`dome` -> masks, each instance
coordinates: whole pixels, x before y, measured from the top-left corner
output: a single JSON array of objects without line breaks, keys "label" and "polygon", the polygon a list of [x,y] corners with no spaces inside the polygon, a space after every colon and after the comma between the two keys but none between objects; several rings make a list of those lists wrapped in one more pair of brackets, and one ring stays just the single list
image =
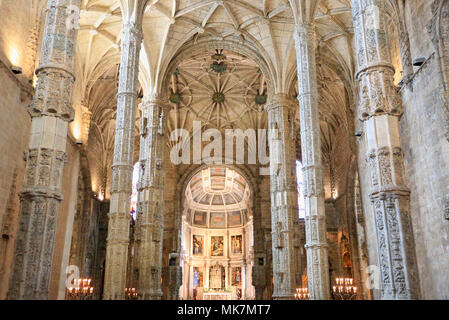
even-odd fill
[{"label": "dome", "polygon": [[193,176],[186,189],[186,198],[185,213],[187,222],[193,226],[197,227],[212,228],[219,228],[240,227],[246,224],[249,214],[248,205],[250,198],[250,190],[247,182],[245,178],[234,170],[223,167],[213,167],[202,170]]}]

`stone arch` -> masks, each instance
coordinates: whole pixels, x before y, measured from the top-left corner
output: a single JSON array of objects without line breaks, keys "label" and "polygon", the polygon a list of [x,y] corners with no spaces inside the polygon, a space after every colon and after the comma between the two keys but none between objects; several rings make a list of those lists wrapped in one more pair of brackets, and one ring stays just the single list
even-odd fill
[{"label": "stone arch", "polygon": [[275,90],[275,78],[272,71],[274,68],[267,63],[263,56],[250,47],[241,43],[230,40],[213,40],[211,41],[205,41],[198,43],[191,43],[184,46],[164,69],[162,79],[162,87],[164,91],[159,93],[165,96],[169,96],[168,90],[169,86],[170,76],[175,70],[178,64],[182,61],[190,58],[201,52],[214,50],[217,48],[228,50],[242,55],[254,61],[260,68],[266,78],[268,90],[268,95],[274,94]]},{"label": "stone arch", "polygon": [[[181,231],[182,209],[184,206],[184,194],[187,187],[192,177],[200,171],[210,166],[206,164],[201,165],[190,165],[180,177],[176,186],[176,194],[180,195],[174,209],[175,209],[175,225],[177,229],[176,249],[178,253],[181,248]],[[256,195],[260,192],[258,184],[257,179],[248,167],[244,165],[228,165],[224,164],[219,166],[229,168],[236,171],[244,177],[248,183],[251,191],[251,202],[253,213],[254,215],[255,207],[255,203]]]},{"label": "stone arch", "polygon": [[[256,209],[257,196],[260,191],[257,177],[247,165],[231,165],[221,164],[214,165],[202,164],[200,165],[189,165],[184,171],[184,173],[180,176],[176,185],[176,194],[180,195],[175,206],[175,213],[174,217],[175,221],[175,235],[177,238],[176,254],[180,254],[181,250],[182,232],[182,218],[184,210],[183,209],[185,205],[185,192],[192,178],[201,171],[212,166],[227,168],[233,170],[242,176],[247,181],[250,192],[249,208],[252,212],[252,216],[261,213]],[[253,226],[253,241],[256,241],[256,226]],[[253,259],[257,259],[255,255]]]}]

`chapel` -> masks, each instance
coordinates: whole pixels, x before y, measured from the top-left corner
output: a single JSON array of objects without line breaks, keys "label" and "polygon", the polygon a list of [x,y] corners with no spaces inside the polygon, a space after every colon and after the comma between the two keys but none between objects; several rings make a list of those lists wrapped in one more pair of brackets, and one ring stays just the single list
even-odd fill
[{"label": "chapel", "polygon": [[449,0],[0,0],[0,300],[449,300]]}]

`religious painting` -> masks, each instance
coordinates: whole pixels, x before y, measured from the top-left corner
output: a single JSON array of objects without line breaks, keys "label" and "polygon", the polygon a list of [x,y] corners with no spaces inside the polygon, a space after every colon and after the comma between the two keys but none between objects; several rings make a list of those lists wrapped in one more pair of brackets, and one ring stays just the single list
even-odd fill
[{"label": "religious painting", "polygon": [[193,284],[194,288],[201,287],[203,287],[203,273],[199,267],[194,267],[193,270]]},{"label": "religious painting", "polygon": [[223,256],[224,254],[224,241],[223,236],[212,236],[211,239],[211,256]]},{"label": "religious painting", "polygon": [[200,235],[193,235],[192,248],[193,246],[193,255],[203,255],[204,239],[204,237]]},{"label": "religious painting", "polygon": [[231,282],[232,286],[235,286],[240,287],[242,282],[241,280],[242,276],[241,267],[235,267],[233,268],[232,269],[232,277]]},{"label": "religious painting", "polygon": [[194,218],[194,224],[197,225],[202,226],[206,226],[207,222],[206,221],[207,217],[207,213],[205,212],[199,211],[195,211]]},{"label": "religious painting", "polygon": [[238,235],[236,236],[231,236],[231,251],[233,255],[240,254],[242,254],[242,235]]},{"label": "religious painting", "polygon": [[224,228],[226,225],[225,217],[225,213],[223,212],[211,212],[210,215],[210,226],[213,227]]}]

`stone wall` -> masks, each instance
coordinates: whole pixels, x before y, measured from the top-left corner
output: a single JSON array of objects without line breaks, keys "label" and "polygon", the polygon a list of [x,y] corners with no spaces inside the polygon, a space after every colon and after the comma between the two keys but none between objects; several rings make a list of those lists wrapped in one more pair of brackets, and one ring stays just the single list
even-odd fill
[{"label": "stone wall", "polygon": [[19,202],[18,193],[22,187],[25,164],[23,160],[23,153],[28,147],[29,137],[30,117],[27,112],[26,108],[31,99],[32,87],[25,84],[26,80],[22,75],[15,76],[10,69],[13,64],[25,68],[27,63],[26,54],[29,26],[29,18],[30,12],[29,1],[25,0],[13,1],[0,1],[0,20],[2,24],[0,31],[0,115],[0,171],[0,233],[5,236],[0,239],[0,299],[5,299],[9,280],[9,271],[12,260],[13,248],[17,226],[17,217],[19,209]]},{"label": "stone wall", "polygon": [[[418,264],[422,299],[449,299],[449,221],[444,219],[445,198],[449,191],[449,144],[445,137],[446,125],[441,96],[442,90],[442,80],[436,49],[432,42],[427,26],[432,17],[432,1],[406,0],[406,21],[410,39],[412,59],[423,57],[427,59],[422,67],[415,67],[413,77],[409,86],[404,86],[401,90],[404,114],[400,121],[402,144],[405,162],[406,182],[411,191],[411,212]],[[372,208],[369,197],[370,187],[370,171],[365,158],[367,151],[365,137],[357,138],[359,150],[358,160],[368,250],[369,264],[377,266],[376,238]],[[379,290],[373,290],[374,299],[379,298]]]},{"label": "stone wall", "polygon": [[[1,239],[2,242],[0,248],[4,251],[0,253],[0,299],[4,299],[6,294],[10,264],[13,250],[14,236],[17,226],[17,218],[19,206],[19,200],[17,192],[21,190],[23,179],[25,164],[23,160],[23,152],[27,149],[29,137],[30,118],[26,110],[26,105],[30,102],[30,98],[21,99],[22,93],[21,86],[16,77],[0,62],[0,77],[1,81],[0,92],[0,112],[1,110],[0,122],[0,223],[2,227],[2,233],[9,234],[10,240]],[[5,225],[8,225],[8,230],[3,230]],[[11,190],[15,183],[15,192]],[[18,176],[14,179],[15,172]]]},{"label": "stone wall", "polygon": [[407,2],[407,22],[411,45],[412,59],[423,57],[429,60],[420,68],[415,67],[415,74],[410,88],[403,88],[402,92],[405,112],[401,122],[401,132],[405,157],[405,166],[408,185],[411,190],[411,210],[416,246],[422,293],[424,299],[449,299],[449,221],[444,219],[444,212],[445,198],[449,191],[449,143],[446,139],[445,117],[441,97],[442,82],[437,53],[426,27],[432,17],[431,6],[433,1],[421,1],[413,0]]}]

